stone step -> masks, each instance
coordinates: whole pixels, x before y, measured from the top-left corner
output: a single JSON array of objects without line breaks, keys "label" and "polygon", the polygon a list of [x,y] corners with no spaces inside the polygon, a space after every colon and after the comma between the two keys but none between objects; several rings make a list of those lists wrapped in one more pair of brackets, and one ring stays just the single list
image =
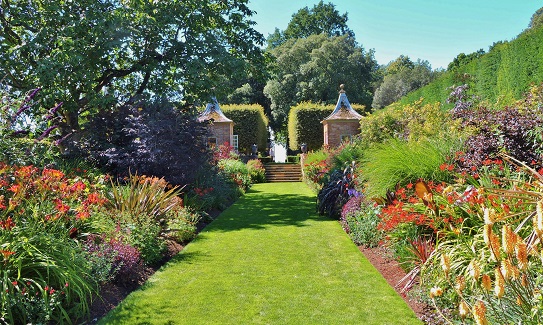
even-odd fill
[{"label": "stone step", "polygon": [[300,164],[291,164],[285,163],[287,164],[267,164],[264,166],[266,170],[266,178],[268,182],[297,182],[301,181],[302,174]]}]

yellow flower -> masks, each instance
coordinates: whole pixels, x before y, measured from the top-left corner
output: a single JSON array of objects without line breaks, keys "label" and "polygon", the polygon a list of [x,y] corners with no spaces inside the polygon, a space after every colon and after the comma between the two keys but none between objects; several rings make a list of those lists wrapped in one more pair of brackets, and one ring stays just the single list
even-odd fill
[{"label": "yellow flower", "polygon": [[483,214],[485,225],[490,225],[494,224],[494,222],[495,210],[491,208],[490,209],[485,207],[483,209]]},{"label": "yellow flower", "polygon": [[430,298],[439,297],[443,294],[443,292],[442,288],[438,287],[432,287],[430,291]]},{"label": "yellow flower", "polygon": [[450,260],[449,256],[445,254],[441,254],[441,266],[446,275],[447,275],[450,270]]},{"label": "yellow flower", "polygon": [[468,267],[470,276],[475,280],[477,281],[479,279],[480,275],[480,268],[476,260],[472,260],[469,265]]},{"label": "yellow flower", "polygon": [[462,301],[459,305],[459,314],[462,319],[466,318],[469,312],[469,307],[465,301],[463,299]]},{"label": "yellow flower", "polygon": [[473,313],[474,319],[477,325],[488,325],[488,321],[486,318],[486,306],[485,306],[483,301],[479,300],[480,301],[477,301],[473,307]]},{"label": "yellow flower", "polygon": [[465,276],[458,276],[456,279],[455,289],[461,294],[464,289],[465,289],[466,285],[466,281],[464,277]]}]

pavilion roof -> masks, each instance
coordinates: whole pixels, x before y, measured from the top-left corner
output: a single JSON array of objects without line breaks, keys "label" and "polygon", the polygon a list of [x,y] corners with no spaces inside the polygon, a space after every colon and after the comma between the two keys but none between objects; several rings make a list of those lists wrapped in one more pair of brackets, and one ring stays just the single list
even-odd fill
[{"label": "pavilion roof", "polygon": [[333,112],[327,117],[322,121],[335,120],[360,120],[363,116],[358,113],[352,108],[350,103],[344,90],[344,86],[343,84],[339,86],[341,89],[339,93],[339,97],[335,108]]},{"label": "pavilion roof", "polygon": [[207,103],[206,108],[199,116],[198,119],[200,122],[208,120],[212,120],[215,122],[233,122],[232,120],[227,118],[222,111],[218,102],[216,98],[212,96],[212,101],[211,103]]}]

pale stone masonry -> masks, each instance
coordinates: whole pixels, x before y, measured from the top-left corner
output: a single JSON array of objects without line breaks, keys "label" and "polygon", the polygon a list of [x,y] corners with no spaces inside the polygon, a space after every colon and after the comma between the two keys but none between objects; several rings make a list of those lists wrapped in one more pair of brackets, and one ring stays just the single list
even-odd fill
[{"label": "pale stone masonry", "polygon": [[201,113],[197,120],[201,122],[211,120],[211,122],[209,126],[211,134],[208,140],[209,146],[214,146],[221,145],[227,142],[228,144],[232,145],[233,141],[233,128],[234,122],[226,117],[222,111],[218,102],[216,98],[212,96],[212,102],[207,104],[205,111]]},{"label": "pale stone masonry", "polygon": [[324,146],[336,147],[345,141],[350,141],[353,136],[360,133],[360,126],[359,122],[363,115],[358,114],[351,106],[344,90],[344,85],[341,85],[338,101],[334,110],[330,115],[321,122],[324,127]]}]

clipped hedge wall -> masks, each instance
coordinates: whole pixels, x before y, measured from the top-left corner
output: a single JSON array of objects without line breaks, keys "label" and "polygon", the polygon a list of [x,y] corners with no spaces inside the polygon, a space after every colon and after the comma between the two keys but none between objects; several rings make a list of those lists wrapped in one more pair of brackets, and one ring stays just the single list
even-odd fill
[{"label": "clipped hedge wall", "polygon": [[445,103],[450,91],[449,87],[469,83],[473,92],[482,99],[492,103],[499,101],[504,105],[511,104],[520,99],[532,83],[538,84],[543,82],[543,28],[525,31],[511,42],[500,42],[495,44],[490,51],[479,58],[473,60],[466,64],[448,71],[431,83],[403,97],[398,103],[403,104],[411,103],[423,97],[425,103],[441,102]]},{"label": "clipped hedge wall", "polygon": [[[291,108],[288,120],[288,128],[289,146],[291,150],[299,150],[302,143],[306,143],[308,147],[308,150],[317,150],[321,148],[324,142],[324,131],[323,126],[320,122],[329,115],[331,114],[335,107],[335,105],[322,105],[309,102],[303,102]],[[357,104],[350,104],[358,113],[363,114],[366,106]]]},{"label": "clipped hedge wall", "polygon": [[230,119],[234,121],[234,129],[233,133],[238,135],[239,142],[238,144],[240,153],[251,154],[251,147],[255,142],[258,146],[258,150],[262,152],[266,150],[268,137],[268,120],[264,113],[264,109],[261,105],[255,104],[250,105],[246,104],[238,105],[231,104],[227,105],[221,105],[221,108],[224,114]]}]

